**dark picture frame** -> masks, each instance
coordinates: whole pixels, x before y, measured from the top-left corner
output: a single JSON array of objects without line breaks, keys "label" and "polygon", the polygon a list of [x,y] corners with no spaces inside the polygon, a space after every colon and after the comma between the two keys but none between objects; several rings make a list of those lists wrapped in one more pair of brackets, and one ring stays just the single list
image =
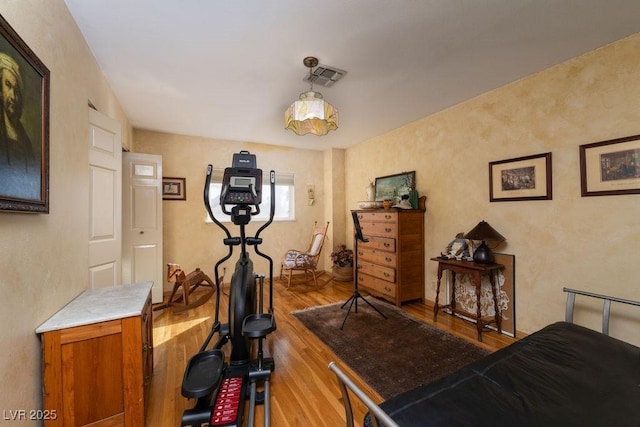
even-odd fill
[{"label": "dark picture frame", "polygon": [[640,135],[626,137],[582,145],[579,145],[581,185],[581,193],[582,197],[593,196],[640,194]]},{"label": "dark picture frame", "polygon": [[415,171],[410,171],[397,174],[380,177],[375,178],[375,201],[380,201],[391,200],[395,204],[400,203],[402,195],[408,195],[410,190],[415,188]]},{"label": "dark picture frame", "polygon": [[163,200],[186,200],[186,178],[168,177],[163,177],[162,182],[162,190]]},{"label": "dark picture frame", "polygon": [[546,153],[497,161],[489,162],[489,176],[490,202],[520,201],[529,200],[552,200],[552,153]]},{"label": "dark picture frame", "polygon": [[4,18],[0,15],[0,110],[0,177],[0,212],[49,213],[49,106],[50,72]]}]

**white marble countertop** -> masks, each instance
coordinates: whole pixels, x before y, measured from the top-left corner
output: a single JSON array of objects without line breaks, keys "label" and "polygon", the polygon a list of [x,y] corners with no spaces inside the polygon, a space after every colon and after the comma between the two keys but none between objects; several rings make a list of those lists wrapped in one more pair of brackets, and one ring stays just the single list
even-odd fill
[{"label": "white marble countertop", "polygon": [[86,290],[37,328],[36,333],[41,333],[73,327],[86,325],[140,315],[152,286],[152,282],[142,282],[134,284],[122,285],[105,288],[99,288]]}]

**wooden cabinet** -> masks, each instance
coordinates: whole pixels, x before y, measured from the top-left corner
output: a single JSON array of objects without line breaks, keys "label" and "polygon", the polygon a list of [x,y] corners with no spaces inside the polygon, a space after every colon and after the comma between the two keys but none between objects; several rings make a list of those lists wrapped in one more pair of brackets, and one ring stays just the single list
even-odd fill
[{"label": "wooden cabinet", "polygon": [[404,302],[414,300],[424,301],[424,278],[425,272],[424,249],[424,210],[412,210],[391,209],[387,210],[362,210],[356,211],[363,233],[368,242],[358,242],[358,286],[372,294],[388,300],[399,306]]},{"label": "wooden cabinet", "polygon": [[43,356],[43,384],[44,402],[43,409],[49,416],[44,426],[126,426],[137,427],[145,425],[145,404],[153,370],[151,285],[147,283],[89,290],[79,296],[36,330],[41,336]]}]

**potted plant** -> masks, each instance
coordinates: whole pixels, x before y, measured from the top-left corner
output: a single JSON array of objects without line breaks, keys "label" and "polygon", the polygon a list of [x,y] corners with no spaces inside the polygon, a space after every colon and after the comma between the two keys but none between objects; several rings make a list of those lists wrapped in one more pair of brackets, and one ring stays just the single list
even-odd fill
[{"label": "potted plant", "polygon": [[346,245],[342,244],[335,247],[333,252],[330,254],[333,264],[332,270],[334,276],[334,280],[341,281],[349,281],[353,280],[353,251],[347,248]]}]

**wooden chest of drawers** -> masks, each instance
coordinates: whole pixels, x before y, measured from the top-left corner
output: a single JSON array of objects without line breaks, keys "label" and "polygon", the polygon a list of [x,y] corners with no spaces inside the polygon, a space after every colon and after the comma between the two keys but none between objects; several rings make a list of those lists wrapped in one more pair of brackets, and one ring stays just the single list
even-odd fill
[{"label": "wooden chest of drawers", "polygon": [[358,242],[358,285],[361,289],[390,301],[399,306],[404,302],[414,300],[424,301],[424,277],[425,273],[424,248],[424,210],[415,210],[389,209],[391,210],[360,210],[356,211],[363,233],[368,242]]}]

